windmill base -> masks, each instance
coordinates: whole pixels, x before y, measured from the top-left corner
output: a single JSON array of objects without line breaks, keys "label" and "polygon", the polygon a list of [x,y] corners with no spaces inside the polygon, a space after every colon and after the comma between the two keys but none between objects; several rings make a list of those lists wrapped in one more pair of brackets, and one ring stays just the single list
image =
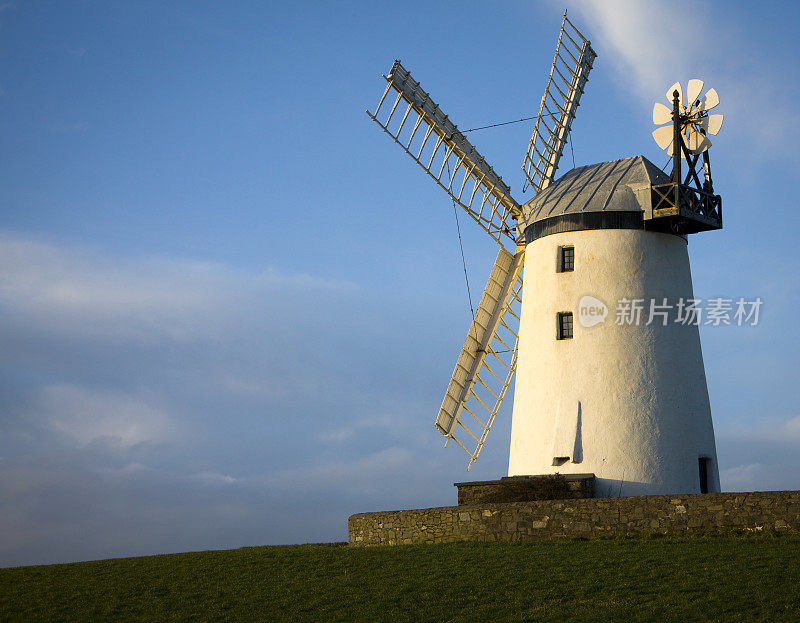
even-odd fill
[{"label": "windmill base", "polygon": [[778,534],[800,534],[800,491],[778,491],[774,492],[688,494],[604,498],[590,498],[478,504],[425,509],[355,514],[348,519],[349,543],[353,546],[442,543],[460,541],[516,541],[561,538],[594,538],[648,535],[727,534],[773,533]]},{"label": "windmill base", "polygon": [[458,506],[494,503],[503,503],[566,499],[594,498],[594,488],[595,478],[594,474],[548,474],[533,476],[518,476],[504,477],[498,480],[454,483],[458,490]]}]

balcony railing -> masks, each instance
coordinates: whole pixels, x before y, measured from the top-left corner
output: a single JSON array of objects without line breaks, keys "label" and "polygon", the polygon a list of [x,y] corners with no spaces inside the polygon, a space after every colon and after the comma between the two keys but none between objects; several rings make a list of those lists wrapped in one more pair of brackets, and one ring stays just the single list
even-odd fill
[{"label": "balcony railing", "polygon": [[669,218],[678,228],[686,233],[715,229],[720,229],[722,225],[722,202],[720,196],[690,186],[672,182],[652,186],[652,215],[653,219]]}]

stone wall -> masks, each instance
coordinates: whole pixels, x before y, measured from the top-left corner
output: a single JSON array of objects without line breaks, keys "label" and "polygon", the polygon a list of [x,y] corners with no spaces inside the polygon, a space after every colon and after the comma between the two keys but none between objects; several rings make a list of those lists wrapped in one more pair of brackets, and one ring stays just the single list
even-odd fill
[{"label": "stone wall", "polygon": [[587,498],[593,497],[595,476],[591,474],[550,474],[552,475],[504,477],[498,480],[454,483],[458,490],[458,505],[477,505],[495,503],[522,502],[544,500]]},{"label": "stone wall", "polygon": [[769,492],[579,499],[492,504],[356,514],[349,518],[349,544],[356,546],[385,545],[463,541],[512,541],[572,537],[590,538],[626,536],[648,534],[720,534],[762,532],[800,534],[800,491]]}]

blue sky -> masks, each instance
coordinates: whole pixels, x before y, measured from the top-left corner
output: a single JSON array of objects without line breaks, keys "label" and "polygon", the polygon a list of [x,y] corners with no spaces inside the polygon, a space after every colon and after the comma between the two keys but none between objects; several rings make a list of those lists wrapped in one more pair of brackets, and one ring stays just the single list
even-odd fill
[{"label": "blue sky", "polygon": [[[462,129],[535,115],[552,58],[563,5],[549,2],[455,3],[2,2],[0,6],[0,418],[0,564],[10,565],[264,544],[345,540],[347,515],[372,510],[453,504],[455,481],[497,478],[507,470],[510,398],[477,465],[467,474],[463,453],[443,445],[432,424],[470,319],[452,207],[446,197],[363,113],[376,104],[392,61],[398,57]],[[724,490],[800,488],[800,417],[794,396],[798,367],[798,281],[796,175],[798,164],[798,5],[779,3],[567,2],[571,17],[599,54],[571,136],[578,166],[642,153],[660,166],[667,160],[650,137],[652,105],[674,81],[700,77],[720,92],[725,124],[712,149],[715,187],[724,197],[725,229],[691,238],[690,249],[696,296],[760,297],[765,301],[759,327],[701,328]],[[472,140],[522,201],[520,164],[533,124],[529,122],[470,134]],[[484,285],[497,248],[464,217],[460,220],[474,298]],[[560,172],[572,167],[567,153]]]}]

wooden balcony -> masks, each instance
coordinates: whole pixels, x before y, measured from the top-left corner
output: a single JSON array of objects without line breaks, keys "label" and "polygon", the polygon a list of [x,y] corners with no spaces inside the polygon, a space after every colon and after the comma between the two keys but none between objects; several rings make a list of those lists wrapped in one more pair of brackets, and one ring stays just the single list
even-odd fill
[{"label": "wooden balcony", "polygon": [[722,202],[720,196],[686,185],[672,182],[652,186],[652,219],[646,219],[654,229],[662,229],[685,234],[714,230],[722,228]]}]

